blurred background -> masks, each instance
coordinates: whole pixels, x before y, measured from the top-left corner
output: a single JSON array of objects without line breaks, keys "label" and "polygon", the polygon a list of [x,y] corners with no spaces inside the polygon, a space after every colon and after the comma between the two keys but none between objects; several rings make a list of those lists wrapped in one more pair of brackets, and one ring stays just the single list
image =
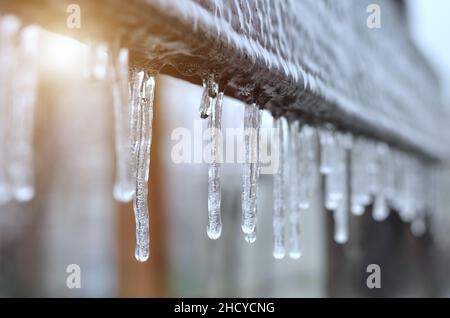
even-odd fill
[{"label": "blurred background", "polygon": [[[437,242],[427,233],[419,238],[412,236],[409,225],[402,223],[394,212],[385,222],[374,222],[368,212],[362,217],[350,217],[350,241],[343,247],[334,243],[331,215],[321,210],[321,194],[316,192],[313,209],[302,216],[303,255],[299,261],[287,259],[279,261],[272,258],[272,177],[264,174],[260,180],[258,208],[259,213],[258,238],[253,246],[246,243],[240,230],[241,180],[242,167],[238,164],[223,165],[222,198],[223,232],[220,241],[211,241],[206,237],[207,205],[207,165],[198,163],[172,163],[171,152],[177,141],[170,138],[174,128],[184,127],[193,133],[195,125],[199,124],[198,108],[202,91],[201,87],[163,75],[157,77],[150,178],[151,254],[149,262],[141,264],[134,260],[134,218],[131,204],[116,204],[112,195],[115,162],[112,99],[109,83],[105,81],[91,82],[83,77],[83,65],[87,64],[87,47],[73,40],[45,32],[39,67],[40,79],[34,136],[36,196],[30,203],[11,203],[0,206],[0,296],[7,297],[179,297],[367,297],[376,296],[399,297],[450,297],[450,249],[447,244]],[[445,93],[450,91],[450,43],[447,39],[450,28],[450,2],[445,0],[412,0],[406,2],[412,36],[441,77]],[[243,103],[226,97],[223,114],[223,127],[243,127]],[[381,265],[382,288],[373,290],[366,288],[366,266],[373,263]],[[66,285],[68,264],[78,264],[81,269],[81,289],[69,289]],[[263,125],[270,127],[270,115],[264,114]]]}]

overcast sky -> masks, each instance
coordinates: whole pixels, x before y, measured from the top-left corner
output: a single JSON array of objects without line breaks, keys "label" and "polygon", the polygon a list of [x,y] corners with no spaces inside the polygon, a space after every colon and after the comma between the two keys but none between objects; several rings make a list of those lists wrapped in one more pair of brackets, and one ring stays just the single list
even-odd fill
[{"label": "overcast sky", "polygon": [[450,88],[450,0],[405,0],[409,7],[411,28],[413,35],[417,42],[436,69],[441,75],[446,82],[446,86]]}]

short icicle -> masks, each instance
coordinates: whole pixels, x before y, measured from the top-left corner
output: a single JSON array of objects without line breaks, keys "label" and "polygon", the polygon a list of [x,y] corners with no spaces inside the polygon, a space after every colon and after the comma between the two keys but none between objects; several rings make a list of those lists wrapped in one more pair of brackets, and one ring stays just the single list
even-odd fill
[{"label": "short icicle", "polygon": [[128,202],[132,200],[135,190],[134,174],[131,163],[132,159],[131,149],[132,143],[131,136],[130,117],[131,111],[129,93],[129,78],[128,55],[128,49],[123,48],[119,49],[113,46],[111,54],[111,66],[110,70],[113,98],[115,133],[116,172],[114,189],[113,193],[116,200],[120,202]]},{"label": "short icicle", "polygon": [[242,222],[241,227],[244,234],[251,234],[255,231],[257,219],[257,202],[258,180],[260,171],[259,156],[259,134],[261,122],[261,111],[257,105],[253,103],[254,104],[246,104],[244,114],[244,157],[242,184],[243,182],[242,207]]},{"label": "short icicle", "polygon": [[215,240],[220,237],[222,230],[221,207],[221,195],[220,166],[222,150],[221,149],[221,119],[223,99],[223,93],[219,93],[211,110],[208,123],[208,128],[210,151],[210,160],[208,168],[208,217],[207,234],[209,238]]},{"label": "short icicle", "polygon": [[387,173],[389,173],[388,165],[389,163],[387,162],[389,149],[388,149],[387,145],[381,143],[376,146],[375,157],[374,159],[377,166],[377,185],[378,190],[375,194],[372,216],[375,221],[382,221],[386,219],[389,215],[390,211],[387,203],[389,187],[388,181],[388,177]]},{"label": "short icicle", "polygon": [[215,101],[219,93],[219,88],[218,83],[214,79],[214,74],[209,74],[203,81],[203,86],[204,88],[201,99],[201,103],[199,109],[200,117],[205,120],[210,114],[213,107],[214,107]]},{"label": "short icicle", "polygon": [[321,174],[327,175],[331,173],[332,169],[333,161],[332,154],[334,143],[333,133],[329,127],[324,127],[319,130],[320,152],[320,164],[319,169]]},{"label": "short icicle", "polygon": [[102,80],[106,77],[107,73],[108,65],[108,56],[107,52],[108,50],[108,46],[106,43],[98,42],[90,42],[87,60],[87,66],[85,72],[85,77],[93,81],[97,81]]},{"label": "short icicle", "polygon": [[272,145],[272,155],[278,155],[279,161],[278,170],[274,173],[273,180],[273,258],[280,259],[284,258],[286,249],[285,246],[286,209],[285,200],[285,178],[288,174],[286,161],[288,156],[287,149],[288,125],[285,117],[279,117],[273,119],[273,127],[278,135],[277,142]]},{"label": "short icicle", "polygon": [[135,197],[133,202],[136,224],[136,245],[135,256],[138,261],[143,262],[149,258],[149,221],[148,198],[148,187],[151,145],[152,141],[153,100],[154,96],[155,76],[146,74],[141,90],[141,101],[139,104],[139,114],[138,129],[139,133],[137,137],[136,161],[136,182]]},{"label": "short icicle", "polygon": [[314,144],[315,140],[315,133],[313,128],[309,126],[305,125],[301,128],[300,136],[299,163],[298,161],[299,177],[300,182],[299,185],[299,206],[301,210],[308,210],[311,205],[311,200],[312,192],[315,182],[314,168],[315,164],[316,157],[315,150],[316,149]]},{"label": "short icicle", "polygon": [[40,36],[40,29],[36,26],[28,26],[22,30],[20,34],[19,61],[14,79],[14,91],[15,95],[12,113],[12,120],[14,128],[11,135],[12,154],[10,160],[10,172],[13,189],[13,195],[16,200],[20,202],[30,201],[34,196],[34,184],[33,135],[34,119],[38,80],[38,60]]}]

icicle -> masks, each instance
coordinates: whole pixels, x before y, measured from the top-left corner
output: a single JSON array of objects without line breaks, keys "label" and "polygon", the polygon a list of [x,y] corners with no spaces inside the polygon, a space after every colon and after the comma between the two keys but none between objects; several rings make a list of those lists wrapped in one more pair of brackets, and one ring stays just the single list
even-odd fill
[{"label": "icicle", "polygon": [[132,173],[133,178],[136,178],[137,153],[139,146],[138,142],[140,133],[140,107],[142,98],[141,94],[142,92],[142,88],[144,84],[145,72],[140,69],[132,68],[134,69],[130,69],[129,80],[129,97],[130,111],[129,116],[130,138],[131,146],[130,165],[130,169]]},{"label": "icicle", "polygon": [[89,46],[88,59],[88,63],[87,67],[85,71],[85,76],[89,79],[95,81],[101,80],[105,78],[107,74],[108,64],[108,53],[107,55],[108,46],[104,43],[91,43]]},{"label": "icicle", "polygon": [[299,141],[300,143],[298,168],[299,172],[298,177],[300,181],[299,188],[299,206],[301,210],[306,210],[310,208],[311,202],[312,191],[315,182],[313,173],[314,169],[315,161],[315,151],[314,140],[315,136],[313,128],[305,125],[301,129]]},{"label": "icicle", "polygon": [[385,220],[388,216],[390,211],[387,205],[387,195],[388,185],[387,178],[388,168],[386,160],[388,155],[388,147],[384,144],[378,144],[376,147],[375,157],[374,159],[377,166],[375,169],[377,172],[377,180],[375,181],[377,184],[376,188],[378,189],[376,195],[375,193],[375,198],[372,215],[373,219],[377,221],[381,221]]},{"label": "icicle", "polygon": [[256,134],[256,152],[255,156],[256,164],[256,171],[255,194],[254,208],[255,222],[255,226],[254,230],[250,233],[245,234],[245,239],[247,243],[252,244],[256,241],[257,229],[257,200],[258,186],[258,182],[260,175],[260,168],[261,170],[260,161],[260,129],[262,117],[262,110],[255,109],[254,117],[255,124],[254,124],[257,128],[255,132]]},{"label": "icicle", "polygon": [[395,164],[393,152],[391,148],[388,145],[386,148],[386,154],[384,159],[384,167],[382,173],[384,174],[383,178],[384,186],[384,192],[385,198],[390,205],[396,196],[395,171]]},{"label": "icicle", "polygon": [[404,161],[405,159],[403,153],[399,152],[400,151],[395,151],[393,155],[393,161],[395,172],[395,180],[396,196],[393,198],[392,203],[393,207],[398,211],[401,218],[403,219],[404,209],[404,195],[405,197],[404,191],[406,180],[406,174],[405,176],[406,170]]},{"label": "icicle", "polygon": [[329,167],[329,171],[326,176],[325,183],[325,205],[326,209],[330,210],[334,210],[338,208],[339,202],[342,197],[342,187],[340,181],[342,177],[342,165],[341,146],[334,140],[334,136],[330,133],[328,145],[324,148],[326,148],[325,152],[328,152],[327,158],[328,157],[330,161]]},{"label": "icicle", "polygon": [[337,208],[333,212],[335,227],[334,239],[337,243],[342,244],[346,243],[348,240],[348,223],[349,219],[348,202],[347,174],[347,167],[346,152],[345,141],[343,146],[341,141],[337,143],[338,147],[336,156],[338,160],[339,164],[338,169],[339,173],[339,177],[337,183],[340,190],[340,197],[338,201]]},{"label": "icicle", "polygon": [[299,179],[300,143],[300,128],[299,121],[293,121],[289,123],[289,152],[287,164],[289,171],[289,178],[284,180],[289,180],[286,187],[286,193],[289,193],[288,197],[289,207],[289,223],[290,227],[289,246],[289,256],[293,259],[297,259],[301,256],[300,233],[300,206],[299,201],[300,187],[300,183],[305,181]]},{"label": "icicle", "polygon": [[380,186],[378,178],[379,167],[378,164],[378,148],[376,143],[372,141],[367,141],[366,144],[365,155],[366,153],[367,174],[366,179],[367,177],[367,188],[371,196],[377,196],[379,193],[381,187]]},{"label": "icicle", "polygon": [[364,192],[365,173],[364,150],[363,141],[360,139],[356,139],[353,146],[351,153],[351,211],[353,215],[362,215],[365,211],[365,205],[370,199],[368,195]]},{"label": "icicle", "polygon": [[398,162],[397,163],[400,170],[399,174],[400,180],[399,196],[397,206],[401,219],[405,222],[409,222],[413,220],[414,216],[414,204],[415,196],[419,194],[414,192],[414,178],[413,159],[408,155],[404,153],[399,153],[397,158]]},{"label": "icicle", "polygon": [[326,175],[331,173],[332,169],[333,163],[332,153],[334,145],[334,140],[333,135],[329,127],[319,129],[319,139],[321,148],[320,155],[320,165],[319,169],[321,173]]},{"label": "icicle", "polygon": [[426,225],[425,218],[422,216],[418,216],[420,217],[415,218],[411,224],[411,231],[414,236],[418,237],[423,236],[426,232]]},{"label": "icicle", "polygon": [[115,127],[115,141],[116,163],[116,178],[114,188],[114,196],[117,201],[124,202],[128,202],[132,200],[135,189],[134,175],[132,161],[133,160],[131,150],[132,143],[130,125],[130,117],[129,84],[128,49],[119,49],[114,48],[111,57],[111,70],[110,70],[112,86]]},{"label": "icicle", "polygon": [[223,93],[218,93],[218,85],[214,78],[214,74],[209,74],[203,81],[204,90],[202,94],[201,102],[199,110],[200,117],[204,119],[210,117],[208,124],[209,143],[211,148],[210,159],[208,170],[208,217],[207,234],[209,238],[214,240],[219,238],[222,230],[221,209],[220,165],[220,141],[221,117],[223,98]]},{"label": "icicle", "polygon": [[210,114],[211,110],[215,103],[215,99],[216,99],[219,92],[218,91],[219,88],[217,82],[214,81],[214,76],[215,75],[211,74],[207,76],[207,78],[203,80],[203,85],[204,89],[202,95],[200,107],[199,109],[200,117],[204,119],[208,117]]},{"label": "icicle", "polygon": [[[280,117],[278,118],[274,118],[273,123],[273,128],[277,130],[278,134],[278,138],[276,143],[272,145],[272,154],[279,154],[279,166],[273,177],[273,256],[277,259],[282,259],[285,255],[285,225],[286,221],[285,216],[285,212],[286,208],[285,203],[285,178],[288,174],[287,160],[288,126],[285,117]],[[278,149],[275,148],[277,145]]]},{"label": "icicle", "polygon": [[17,61],[17,50],[15,41],[17,33],[20,27],[21,22],[17,17],[10,15],[0,17],[0,205],[9,202],[12,198],[12,188],[8,166],[10,159],[10,151],[12,147],[9,134],[12,130],[12,124],[13,98],[14,94],[13,89],[13,79],[15,75],[15,69]]},{"label": "icicle", "polygon": [[257,219],[257,193],[258,177],[260,172],[259,153],[259,133],[261,121],[261,111],[256,104],[245,104],[244,125],[244,147],[245,161],[243,165],[243,183],[242,206],[242,231],[246,234],[251,234],[255,230]]},{"label": "icicle", "polygon": [[39,43],[40,37],[40,29],[35,26],[29,26],[22,30],[20,36],[19,59],[20,63],[17,66],[16,77],[14,77],[14,106],[12,112],[12,120],[14,129],[11,133],[11,159],[9,168],[12,180],[14,198],[18,201],[30,201],[34,196],[34,174],[33,151],[33,138],[34,116],[37,92]]},{"label": "icicle", "polygon": [[148,199],[148,184],[149,176],[150,154],[152,138],[153,102],[155,82],[154,76],[146,75],[144,82],[141,88],[141,101],[139,104],[139,117],[138,128],[139,134],[137,137],[137,154],[136,158],[137,162],[135,198],[133,203],[136,223],[136,247],[135,256],[138,261],[143,262],[147,260],[149,256],[149,222]]},{"label": "icicle", "polygon": [[211,150],[211,156],[208,171],[209,178],[208,187],[208,220],[207,233],[209,238],[214,240],[219,238],[222,230],[221,209],[221,194],[220,171],[221,143],[220,145],[222,102],[223,104],[223,93],[219,93],[211,110],[211,114],[208,125],[209,139]]}]

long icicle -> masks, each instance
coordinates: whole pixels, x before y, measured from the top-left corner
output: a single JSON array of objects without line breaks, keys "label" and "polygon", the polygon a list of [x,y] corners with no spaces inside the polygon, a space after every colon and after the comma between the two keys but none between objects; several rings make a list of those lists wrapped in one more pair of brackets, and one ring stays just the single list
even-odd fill
[{"label": "long icicle", "polygon": [[241,227],[244,234],[250,234],[255,231],[257,219],[257,184],[259,172],[258,155],[259,151],[258,146],[258,134],[261,118],[260,110],[256,104],[246,104],[244,114],[244,150],[245,160],[243,166],[243,183],[242,206],[242,222]]},{"label": "long icicle", "polygon": [[[141,97],[143,82],[144,84],[145,73],[143,70],[136,68],[131,68],[129,72],[129,97],[130,111],[129,116],[130,137],[131,147],[130,152],[131,152],[129,164],[130,164],[130,170],[135,181],[137,169],[137,154],[139,146],[138,142],[139,138],[140,130],[140,112],[142,96]],[[135,192],[135,189],[132,191]]]},{"label": "long icicle", "polygon": [[334,237],[335,241],[340,244],[345,244],[348,240],[348,226],[349,218],[348,195],[348,186],[347,182],[348,178],[347,163],[347,150],[349,146],[342,135],[338,135],[335,146],[336,146],[335,160],[337,160],[337,164],[335,165],[337,173],[336,176],[336,184],[339,190],[340,196],[339,200],[337,202],[337,208],[333,212],[335,228]]},{"label": "long icicle", "polygon": [[135,197],[133,202],[136,224],[136,245],[135,256],[138,261],[143,262],[147,260],[149,256],[149,221],[148,198],[148,184],[149,176],[150,154],[152,138],[153,102],[154,96],[155,78],[151,75],[146,75],[144,82],[141,88],[141,101],[139,109],[139,132],[137,144],[136,182]]},{"label": "long icicle", "polygon": [[20,39],[19,57],[20,61],[17,72],[18,77],[14,78],[15,84],[14,90],[15,94],[14,101],[13,117],[14,129],[12,133],[12,155],[10,165],[10,171],[12,179],[13,191],[14,198],[18,201],[23,202],[31,200],[34,196],[34,174],[33,151],[33,137],[34,117],[37,91],[38,71],[38,60],[40,36],[40,29],[35,26],[30,26],[21,30]]},{"label": "long icicle", "polygon": [[211,110],[211,114],[209,117],[208,127],[210,148],[211,150],[210,156],[211,154],[208,170],[208,176],[209,180],[208,185],[208,217],[207,234],[209,238],[214,240],[220,237],[222,230],[221,207],[221,188],[220,173],[221,169],[220,165],[221,157],[221,122],[223,98],[223,93],[219,93]]},{"label": "long icicle", "polygon": [[278,170],[274,173],[273,180],[273,256],[277,259],[282,259],[285,255],[285,222],[286,224],[285,213],[286,208],[285,203],[285,176],[289,174],[286,171],[286,160],[287,155],[286,151],[287,135],[287,125],[285,117],[279,117],[273,119],[273,127],[278,137],[276,143],[272,144],[272,156],[278,155],[278,163],[279,161]]},{"label": "long icicle", "polygon": [[365,175],[364,171],[366,168],[363,158],[364,158],[363,154],[364,150],[361,139],[356,139],[354,143],[353,147],[351,151],[351,181],[350,179],[351,187],[351,211],[353,215],[359,216],[365,213],[365,205],[370,199],[364,191],[364,179]]},{"label": "long icicle", "polygon": [[114,115],[115,127],[115,142],[116,164],[116,176],[113,194],[116,200],[120,202],[128,202],[132,200],[135,191],[134,174],[131,163],[132,159],[131,146],[132,146],[130,120],[131,107],[129,97],[129,82],[128,49],[117,49],[113,47],[111,62],[111,77],[113,96]]},{"label": "long icicle", "polygon": [[250,140],[251,156],[251,160],[250,162],[254,163],[256,172],[253,183],[254,193],[253,200],[251,205],[252,213],[254,216],[255,222],[255,226],[252,232],[245,235],[246,242],[251,244],[256,241],[257,225],[257,204],[258,184],[260,173],[261,166],[260,165],[260,132],[262,116],[262,110],[253,103],[252,125],[253,136]]},{"label": "long icicle", "polygon": [[325,205],[326,209],[331,210],[336,210],[342,197],[342,188],[340,183],[341,173],[341,160],[340,151],[338,143],[334,135],[330,133],[328,143],[326,147],[324,147],[324,151],[328,152],[328,156],[330,161],[329,170],[326,175],[325,182]]},{"label": "long icicle", "polygon": [[299,199],[300,193],[300,182],[304,182],[304,180],[300,180],[299,172],[300,146],[299,144],[300,140],[300,125],[298,120],[289,123],[289,154],[287,163],[289,166],[289,188],[286,187],[286,193],[289,193],[289,223],[290,227],[289,246],[289,257],[293,259],[299,259],[301,255],[300,226],[300,203]]},{"label": "long icicle", "polygon": [[0,17],[0,105],[0,205],[9,202],[12,198],[12,189],[8,165],[10,161],[10,150],[11,150],[9,134],[12,130],[11,128],[12,124],[13,98],[13,81],[17,59],[17,51],[15,41],[17,34],[21,24],[20,20],[16,17],[11,15]]}]

